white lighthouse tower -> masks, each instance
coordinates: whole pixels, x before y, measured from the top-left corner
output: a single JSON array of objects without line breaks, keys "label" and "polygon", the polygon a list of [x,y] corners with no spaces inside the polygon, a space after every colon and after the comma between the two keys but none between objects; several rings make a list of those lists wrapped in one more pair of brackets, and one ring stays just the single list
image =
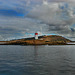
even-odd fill
[{"label": "white lighthouse tower", "polygon": [[38,33],[35,33],[35,40],[38,39]]}]

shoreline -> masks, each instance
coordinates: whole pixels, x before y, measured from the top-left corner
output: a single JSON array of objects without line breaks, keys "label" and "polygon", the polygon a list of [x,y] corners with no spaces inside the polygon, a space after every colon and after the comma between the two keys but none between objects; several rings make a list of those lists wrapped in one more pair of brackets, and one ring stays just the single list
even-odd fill
[{"label": "shoreline", "polygon": [[0,41],[0,45],[75,45],[75,41],[72,41],[61,36],[53,35],[45,36],[47,35],[43,36],[39,36],[38,39],[33,38],[35,37],[21,39],[14,40],[6,41]]}]

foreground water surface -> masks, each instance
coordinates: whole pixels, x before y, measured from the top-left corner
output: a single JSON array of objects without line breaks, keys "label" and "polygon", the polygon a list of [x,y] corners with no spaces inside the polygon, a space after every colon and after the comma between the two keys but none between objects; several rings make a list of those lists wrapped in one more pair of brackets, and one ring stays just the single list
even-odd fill
[{"label": "foreground water surface", "polygon": [[13,45],[2,46],[1,44],[0,49],[0,75],[75,75],[75,46],[73,45],[56,46],[11,46]]}]

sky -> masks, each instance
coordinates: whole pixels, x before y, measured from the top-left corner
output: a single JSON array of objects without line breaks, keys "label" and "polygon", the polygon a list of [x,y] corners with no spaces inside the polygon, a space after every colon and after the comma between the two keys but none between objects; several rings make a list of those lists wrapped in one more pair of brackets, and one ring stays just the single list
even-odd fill
[{"label": "sky", "polygon": [[4,40],[18,39],[28,37],[32,35],[32,33],[39,32],[39,33],[42,32],[42,34],[54,34],[63,36],[69,38],[73,40],[75,40],[75,21],[74,23],[75,17],[75,5],[74,0],[45,0],[47,1],[41,0],[0,0],[0,39],[1,41]]}]

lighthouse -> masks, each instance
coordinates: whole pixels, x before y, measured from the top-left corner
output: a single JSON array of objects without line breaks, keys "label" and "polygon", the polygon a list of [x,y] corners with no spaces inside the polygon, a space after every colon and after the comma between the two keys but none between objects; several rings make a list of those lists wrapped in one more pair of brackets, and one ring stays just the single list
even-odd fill
[{"label": "lighthouse", "polygon": [[35,33],[35,40],[38,39],[38,33]]}]

